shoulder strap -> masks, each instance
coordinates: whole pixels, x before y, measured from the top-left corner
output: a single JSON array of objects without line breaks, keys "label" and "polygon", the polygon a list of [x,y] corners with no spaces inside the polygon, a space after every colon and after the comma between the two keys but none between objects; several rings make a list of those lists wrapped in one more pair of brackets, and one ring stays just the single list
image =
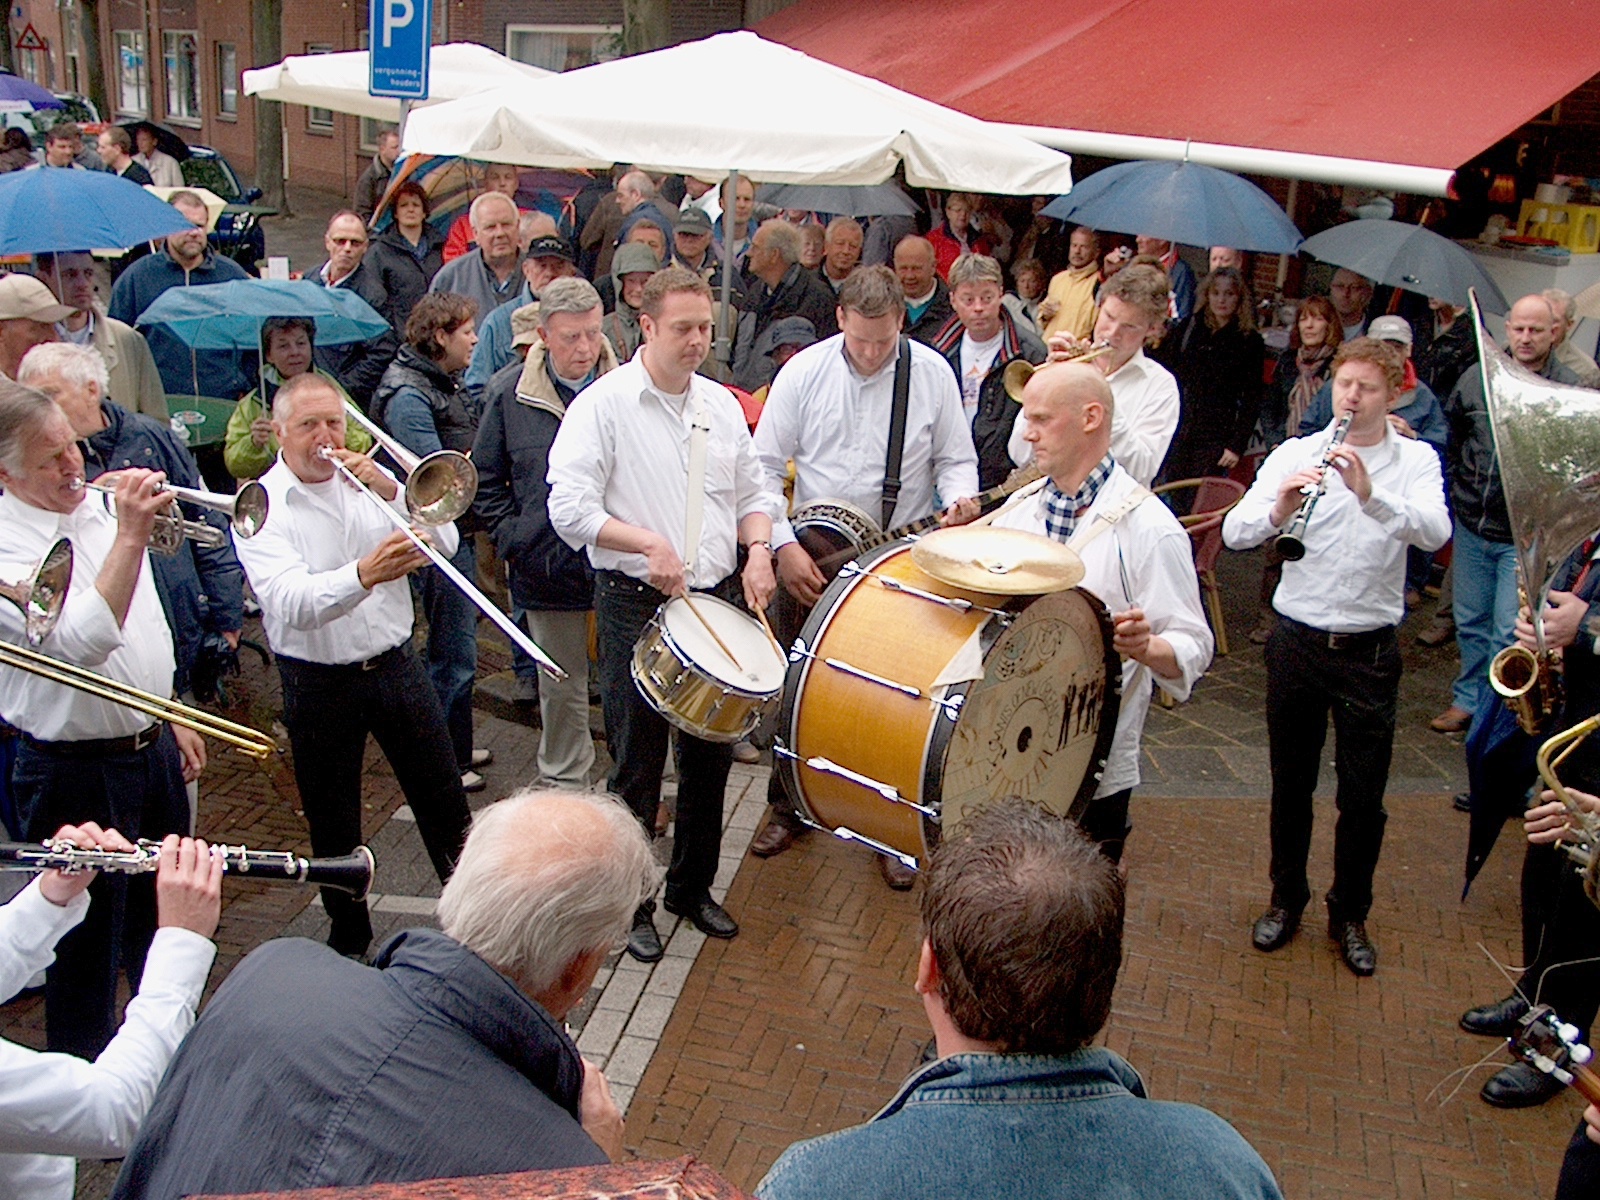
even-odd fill
[{"label": "shoulder strap", "polygon": [[1139,484],[1122,501],[1095,515],[1094,520],[1080,527],[1067,543],[1069,548],[1079,552],[1090,543],[1136,509],[1154,493]]},{"label": "shoulder strap", "polygon": [[902,485],[901,472],[908,409],[911,360],[910,339],[901,335],[898,347],[898,354],[893,383],[893,397],[882,494],[881,528],[890,528]]},{"label": "shoulder strap", "polygon": [[686,501],[686,533],[683,559],[686,584],[693,588],[698,565],[705,493],[706,464],[710,426],[704,399],[699,395],[692,382],[685,402],[690,406],[691,422],[688,456],[688,471]]}]

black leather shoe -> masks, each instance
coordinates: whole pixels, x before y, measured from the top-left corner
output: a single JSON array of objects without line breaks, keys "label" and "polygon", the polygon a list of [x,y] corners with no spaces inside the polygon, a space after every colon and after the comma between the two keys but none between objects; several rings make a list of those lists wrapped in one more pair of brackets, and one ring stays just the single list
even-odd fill
[{"label": "black leather shoe", "polygon": [[1341,921],[1330,919],[1329,934],[1339,945],[1341,955],[1348,968],[1357,976],[1366,977],[1374,974],[1377,960],[1376,949],[1365,929],[1363,921]]},{"label": "black leather shoe", "polygon": [[1492,1106],[1509,1109],[1534,1107],[1544,1103],[1563,1090],[1564,1085],[1553,1077],[1537,1070],[1529,1064],[1520,1062],[1505,1067],[1486,1082],[1480,1093],[1482,1099]]},{"label": "black leather shoe", "polygon": [[1463,1014],[1459,1021],[1459,1027],[1464,1031],[1475,1035],[1493,1037],[1510,1037],[1517,1032],[1520,1020],[1529,1010],[1528,1002],[1518,995],[1513,995],[1496,1002],[1474,1008]]},{"label": "black leather shoe", "polygon": [[688,920],[700,931],[710,937],[729,940],[739,933],[738,925],[722,906],[707,895],[701,899],[684,905],[672,900],[665,900],[663,906],[668,912]]},{"label": "black leather shoe", "polygon": [[649,914],[640,912],[635,914],[634,921],[627,940],[626,949],[631,956],[641,962],[651,963],[661,960],[664,952],[662,942]]},{"label": "black leather shoe", "polygon": [[1252,939],[1255,948],[1264,952],[1272,952],[1287,944],[1297,931],[1300,921],[1300,913],[1273,906],[1254,923]]}]

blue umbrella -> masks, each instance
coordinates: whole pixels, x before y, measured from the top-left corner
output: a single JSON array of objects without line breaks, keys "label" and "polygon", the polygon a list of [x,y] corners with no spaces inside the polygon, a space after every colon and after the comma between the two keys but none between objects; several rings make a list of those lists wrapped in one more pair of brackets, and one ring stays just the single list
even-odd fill
[{"label": "blue umbrella", "polygon": [[65,103],[46,89],[8,71],[0,71],[0,111],[27,112],[43,109],[65,109]]},{"label": "blue umbrella", "polygon": [[312,282],[247,279],[196,287],[167,289],[138,316],[139,325],[162,324],[187,345],[196,350],[259,350],[261,325],[271,317],[309,317],[316,323],[316,346],[345,344],[379,337],[390,331],[389,323],[356,293],[344,288],[326,288]]},{"label": "blue umbrella", "polygon": [[40,167],[0,174],[0,255],[73,251],[122,249],[193,228],[182,214],[138,185],[108,172]]},{"label": "blue umbrella", "polygon": [[1193,162],[1135,161],[1115,165],[1076,182],[1071,193],[1057,198],[1043,208],[1044,215],[1104,230],[1152,237],[1193,246],[1226,246],[1241,250],[1270,253],[1293,253],[1303,241],[1302,235],[1271,196],[1238,175]]}]

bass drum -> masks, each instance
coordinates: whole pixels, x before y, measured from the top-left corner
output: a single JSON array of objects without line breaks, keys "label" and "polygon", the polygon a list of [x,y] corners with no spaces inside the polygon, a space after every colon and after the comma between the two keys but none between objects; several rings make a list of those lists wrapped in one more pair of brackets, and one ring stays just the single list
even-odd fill
[{"label": "bass drum", "polygon": [[997,595],[958,588],[931,577],[912,562],[907,541],[878,548],[848,566],[826,590],[790,653],[780,713],[776,769],[786,770],[788,787],[804,819],[847,840],[858,841],[913,866],[925,861],[944,829],[956,829],[968,808],[1014,794],[1074,819],[1093,795],[1108,755],[1119,711],[1121,664],[1112,646],[1112,623],[1099,599],[1078,588],[1037,596]]}]

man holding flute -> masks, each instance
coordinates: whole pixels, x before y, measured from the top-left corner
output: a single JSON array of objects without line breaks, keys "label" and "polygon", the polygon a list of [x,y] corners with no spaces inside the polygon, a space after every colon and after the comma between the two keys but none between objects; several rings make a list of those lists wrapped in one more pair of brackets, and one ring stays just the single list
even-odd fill
[{"label": "man holding flute", "polygon": [[[277,657],[296,777],[315,855],[326,857],[350,853],[362,841],[360,791],[362,759],[368,733],[375,736],[393,768],[440,880],[449,878],[470,818],[444,714],[423,662],[412,649],[413,608],[406,576],[429,563],[428,557],[380,511],[383,504],[406,515],[403,488],[371,459],[344,449],[345,401],[340,392],[321,376],[308,372],[283,385],[273,401],[273,425],[280,447],[278,461],[260,479],[270,498],[271,518],[254,538],[236,540],[236,551],[262,607],[265,632]],[[346,955],[364,955],[373,935],[366,903],[326,887],[321,894],[331,922],[329,945]],[[456,551],[458,538],[454,525],[444,524],[424,531],[446,558]],[[360,481],[360,489],[339,477],[334,463],[341,463]]]},{"label": "man holding flute", "polygon": [[[1350,971],[1361,977],[1375,972],[1377,952],[1365,928],[1386,818],[1383,800],[1392,748],[1401,662],[1395,632],[1404,615],[1406,547],[1437,550],[1451,534],[1438,456],[1428,444],[1400,437],[1388,419],[1389,406],[1403,384],[1403,356],[1395,346],[1361,337],[1340,347],[1333,364],[1333,426],[1315,435],[1286,441],[1265,459],[1250,490],[1223,522],[1228,547],[1249,550],[1295,524],[1305,547],[1303,557],[1286,562],[1272,604],[1280,617],[1265,648],[1271,773],[1272,904],[1253,926],[1254,947],[1267,953],[1288,944],[1311,897],[1307,873],[1315,788],[1331,709],[1336,737],[1337,807],[1334,878],[1327,896],[1330,933]],[[1333,446],[1335,426],[1348,414],[1347,435]]]},{"label": "man holding flute", "polygon": [[[70,421],[47,395],[0,379],[0,577],[10,583],[29,576],[57,539],[68,538],[75,553],[72,581],[58,623],[37,650],[164,699],[172,694],[175,662],[172,637],[156,589],[146,550],[156,517],[172,499],[159,490],[164,474],[135,468],[115,475],[115,518],[102,497],[85,489],[83,459]],[[136,838],[187,832],[190,813],[184,781],[203,768],[206,753],[200,735],[36,674],[0,666],[0,716],[23,732],[11,783],[24,838],[42,841],[64,825],[89,821]],[[60,942],[46,985],[46,1047],[93,1060],[114,1034],[118,977],[124,970],[136,988],[157,922],[151,881],[103,878],[94,882],[90,914]],[[0,638],[17,645],[26,638],[20,611],[9,604],[0,604]]]},{"label": "man holding flute", "polygon": [[[642,629],[666,599],[697,589],[761,611],[776,590],[771,522],[781,513],[782,498],[770,491],[738,403],[725,388],[695,373],[710,349],[712,308],[710,288],[696,273],[669,267],[647,282],[641,303],[642,348],[632,360],[591,384],[567,412],[549,451],[549,520],[571,547],[586,546],[596,573],[595,597],[602,692],[608,740],[615,763],[607,787],[627,803],[647,831],[654,827],[668,742],[668,723],[641,697],[628,668]],[[679,784],[673,852],[663,898],[665,907],[712,937],[734,938],[739,926],[709,894],[719,859],[724,791],[732,760],[730,746],[678,734]],[[664,952],[653,922],[654,900],[645,900],[635,913],[627,950],[640,961],[656,961]],[[698,491],[689,486],[698,460],[703,479]],[[741,571],[740,550],[749,552]]]}]

